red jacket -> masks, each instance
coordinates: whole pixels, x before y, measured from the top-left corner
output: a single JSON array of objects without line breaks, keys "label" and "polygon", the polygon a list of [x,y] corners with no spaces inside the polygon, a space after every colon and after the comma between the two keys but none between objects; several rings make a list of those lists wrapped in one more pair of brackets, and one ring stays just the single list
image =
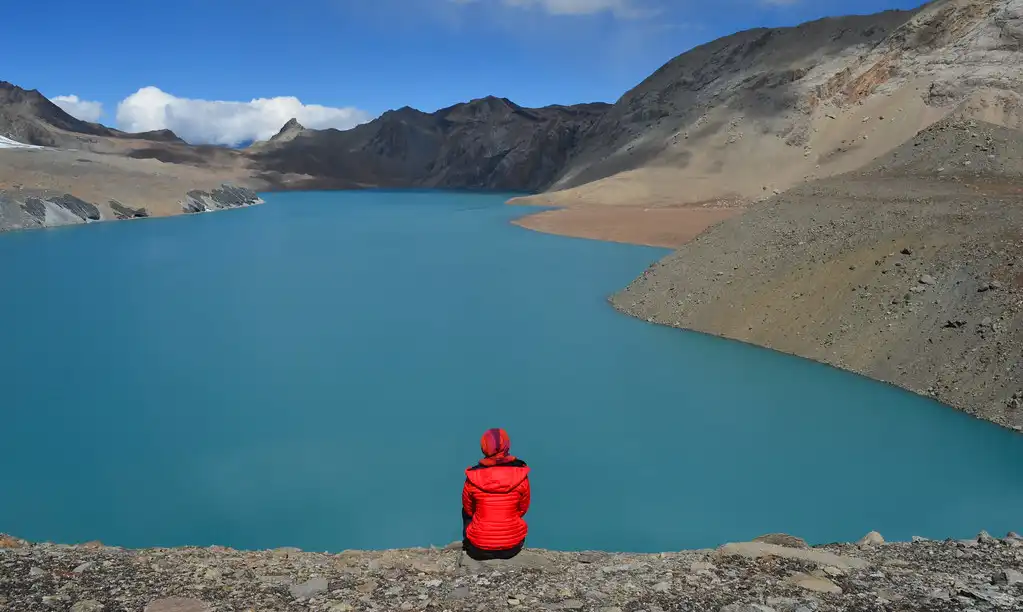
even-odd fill
[{"label": "red jacket", "polygon": [[465,534],[470,543],[482,550],[506,550],[514,548],[525,540],[527,533],[527,524],[522,518],[528,510],[530,503],[529,467],[520,461],[490,467],[478,466],[467,469],[462,494],[462,504],[464,512],[472,517]]}]

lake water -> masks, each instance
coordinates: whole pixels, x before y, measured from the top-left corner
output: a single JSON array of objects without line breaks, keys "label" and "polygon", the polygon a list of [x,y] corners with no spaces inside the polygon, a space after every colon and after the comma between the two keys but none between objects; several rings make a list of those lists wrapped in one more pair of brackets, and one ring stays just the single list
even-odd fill
[{"label": "lake water", "polygon": [[723,340],[647,324],[614,312],[605,299],[665,251],[532,233],[508,223],[528,210],[505,206],[500,195],[355,192],[270,194],[266,206],[204,215],[0,235],[0,441],[0,531],[31,539],[72,542],[95,539],[126,546],[219,544],[245,548],[296,546],[309,550],[443,545],[460,537],[459,500],[464,468],[478,460],[478,437],[487,427],[506,427],[516,452],[534,467],[530,545],[553,548],[653,551],[709,546],[780,530],[817,543],[855,539],[874,528],[890,539],[961,537],[1023,529],[1023,438],[916,396],[814,363]]}]

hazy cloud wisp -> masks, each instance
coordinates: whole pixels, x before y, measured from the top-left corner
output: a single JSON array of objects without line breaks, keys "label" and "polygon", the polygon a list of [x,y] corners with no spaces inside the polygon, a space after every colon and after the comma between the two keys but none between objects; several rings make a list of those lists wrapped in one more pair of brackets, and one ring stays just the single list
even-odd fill
[{"label": "hazy cloud wisp", "polygon": [[642,15],[647,12],[638,7],[635,0],[450,0],[459,4],[466,4],[484,1],[498,1],[506,6],[528,8],[539,8],[552,15],[587,15],[605,12],[610,12],[617,16],[629,18]]},{"label": "hazy cloud wisp", "polygon": [[365,111],[351,107],[342,108],[303,103],[296,97],[259,98],[246,102],[195,99],[177,97],[152,86],[142,88],[119,103],[116,114],[117,127],[127,132],[142,132],[168,128],[188,142],[234,146],[249,141],[270,139],[290,118],[295,118],[306,127],[316,129],[334,128],[347,129],[371,119]]}]

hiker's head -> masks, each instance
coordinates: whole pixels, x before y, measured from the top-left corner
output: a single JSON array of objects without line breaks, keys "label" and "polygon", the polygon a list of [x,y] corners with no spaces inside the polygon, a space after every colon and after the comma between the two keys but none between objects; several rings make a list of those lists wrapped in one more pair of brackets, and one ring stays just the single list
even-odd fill
[{"label": "hiker's head", "polygon": [[484,456],[488,458],[506,455],[510,452],[510,438],[505,430],[498,428],[487,429],[481,439],[481,449]]}]

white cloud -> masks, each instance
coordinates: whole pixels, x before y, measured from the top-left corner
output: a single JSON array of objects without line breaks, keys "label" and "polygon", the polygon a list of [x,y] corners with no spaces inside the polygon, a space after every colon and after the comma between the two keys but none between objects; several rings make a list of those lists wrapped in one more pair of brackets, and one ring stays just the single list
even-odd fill
[{"label": "white cloud", "polygon": [[290,118],[295,118],[306,127],[316,129],[332,128],[347,129],[371,119],[367,112],[351,107],[341,108],[302,103],[297,97],[260,98],[245,102],[208,100],[181,98],[165,92],[156,87],[143,87],[119,103],[116,118],[118,128],[130,132],[142,132],[168,128],[188,142],[229,145],[233,146],[247,141],[270,139]]},{"label": "white cloud", "polygon": [[89,122],[97,122],[102,114],[103,107],[101,102],[95,101],[82,100],[76,95],[59,95],[49,99],[56,105],[72,116],[78,119]]},{"label": "white cloud", "polygon": [[[504,5],[516,7],[531,8],[539,8],[553,15],[587,15],[605,12],[610,12],[619,17],[632,18],[649,14],[649,11],[644,10],[636,5],[636,0],[500,0]],[[459,4],[466,4],[476,2],[480,0],[450,0]]]}]

